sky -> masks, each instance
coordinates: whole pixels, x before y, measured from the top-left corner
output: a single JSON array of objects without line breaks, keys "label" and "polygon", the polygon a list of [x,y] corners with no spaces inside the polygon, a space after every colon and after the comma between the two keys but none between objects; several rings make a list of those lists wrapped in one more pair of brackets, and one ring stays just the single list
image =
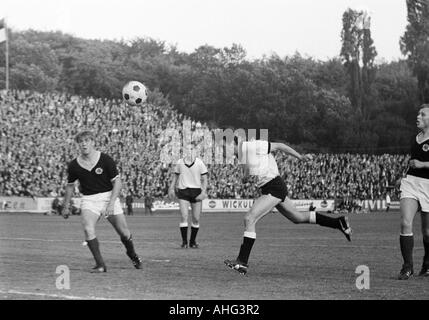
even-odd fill
[{"label": "sky", "polygon": [[248,59],[256,59],[275,53],[282,57],[298,52],[302,55],[324,60],[339,56],[341,44],[342,15],[347,8],[369,10],[371,17],[371,31],[378,54],[378,60],[392,61],[403,58],[399,46],[399,39],[404,34],[406,23],[406,0],[168,0],[1,0],[0,17],[6,17],[9,27],[17,31],[32,29],[43,31],[54,31],[58,30],[86,39],[132,40],[137,37],[148,37],[177,46],[178,50],[190,53],[200,46],[207,44],[218,48],[229,47],[234,43],[240,44],[246,51]]}]

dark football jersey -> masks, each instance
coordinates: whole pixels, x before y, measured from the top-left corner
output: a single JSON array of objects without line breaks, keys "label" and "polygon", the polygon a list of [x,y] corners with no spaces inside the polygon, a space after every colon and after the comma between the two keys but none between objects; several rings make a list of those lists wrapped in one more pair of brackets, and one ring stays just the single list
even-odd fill
[{"label": "dark football jersey", "polygon": [[80,192],[84,195],[91,195],[99,193],[108,192],[114,188],[111,180],[118,176],[118,171],[114,160],[109,156],[101,152],[99,160],[95,166],[90,171],[79,165],[79,164],[76,158],[68,164],[68,183],[73,183],[77,180],[79,180],[80,188]]},{"label": "dark football jersey", "polygon": [[[420,160],[418,161],[425,162],[429,162],[429,139],[427,139],[421,143],[417,143],[417,139],[414,139],[412,144],[411,151],[411,159]],[[429,179],[429,169],[421,168],[423,169],[412,168],[410,167],[407,172],[408,175],[410,175],[427,179]]]}]

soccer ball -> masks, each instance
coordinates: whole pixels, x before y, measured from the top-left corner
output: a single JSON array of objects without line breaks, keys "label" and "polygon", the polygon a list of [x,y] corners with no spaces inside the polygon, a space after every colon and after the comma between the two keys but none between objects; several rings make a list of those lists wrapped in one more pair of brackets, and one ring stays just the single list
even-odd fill
[{"label": "soccer ball", "polygon": [[122,95],[125,102],[129,105],[133,106],[137,106],[141,105],[146,101],[147,97],[147,90],[144,84],[141,83],[137,81],[131,81],[126,84],[125,85],[122,90]]}]

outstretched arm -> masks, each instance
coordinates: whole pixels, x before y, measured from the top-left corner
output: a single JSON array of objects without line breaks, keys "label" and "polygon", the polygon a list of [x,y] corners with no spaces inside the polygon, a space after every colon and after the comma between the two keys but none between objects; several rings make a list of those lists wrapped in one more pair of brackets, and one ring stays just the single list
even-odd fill
[{"label": "outstretched arm", "polygon": [[308,154],[304,155],[302,155],[296,151],[294,149],[283,143],[271,143],[271,151],[275,151],[277,150],[282,151],[282,152],[292,156],[300,160],[309,161],[313,160],[312,159],[312,156]]}]

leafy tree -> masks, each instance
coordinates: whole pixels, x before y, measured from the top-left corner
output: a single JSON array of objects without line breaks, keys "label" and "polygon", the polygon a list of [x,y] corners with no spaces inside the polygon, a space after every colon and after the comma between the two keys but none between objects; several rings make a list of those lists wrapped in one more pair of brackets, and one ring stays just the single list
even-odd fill
[{"label": "leafy tree", "polygon": [[[123,83],[132,79],[143,81],[150,90],[149,99],[163,108],[173,107],[191,118],[209,123],[213,127],[254,129],[267,128],[271,139],[285,140],[297,146],[302,145],[309,151],[360,152],[403,151],[415,129],[415,111],[412,107],[417,104],[418,83],[406,61],[375,64],[374,59],[376,54],[370,33],[359,22],[359,14],[345,12],[345,20],[350,26],[343,31],[343,56],[326,61],[319,61],[310,57],[304,57],[297,53],[291,56],[281,57],[275,54],[254,60],[247,59],[245,50],[238,44],[223,48],[204,45],[189,53],[179,52],[175,46],[170,46],[161,41],[146,38],[129,41],[106,41],[81,39],[59,32],[40,32],[32,30],[21,32],[11,32],[11,72],[12,88],[42,91],[58,90],[68,93],[105,98],[120,98]],[[4,66],[4,46],[0,46],[0,66]],[[0,86],[4,85],[4,68],[0,67]],[[359,97],[360,107],[355,106]]]},{"label": "leafy tree", "polygon": [[407,0],[407,14],[408,24],[405,32],[400,41],[401,50],[403,54],[407,56],[408,61],[411,68],[418,81],[418,96],[420,103],[425,103],[429,102],[429,0]]},{"label": "leafy tree", "polygon": [[374,93],[372,87],[376,74],[376,69],[374,65],[374,61],[377,54],[371,37],[370,24],[370,18],[365,11],[359,11],[348,9],[343,15],[342,43],[341,56],[350,78],[350,86],[349,95],[353,106],[358,113],[367,120],[369,114],[371,105],[373,105]]}]

